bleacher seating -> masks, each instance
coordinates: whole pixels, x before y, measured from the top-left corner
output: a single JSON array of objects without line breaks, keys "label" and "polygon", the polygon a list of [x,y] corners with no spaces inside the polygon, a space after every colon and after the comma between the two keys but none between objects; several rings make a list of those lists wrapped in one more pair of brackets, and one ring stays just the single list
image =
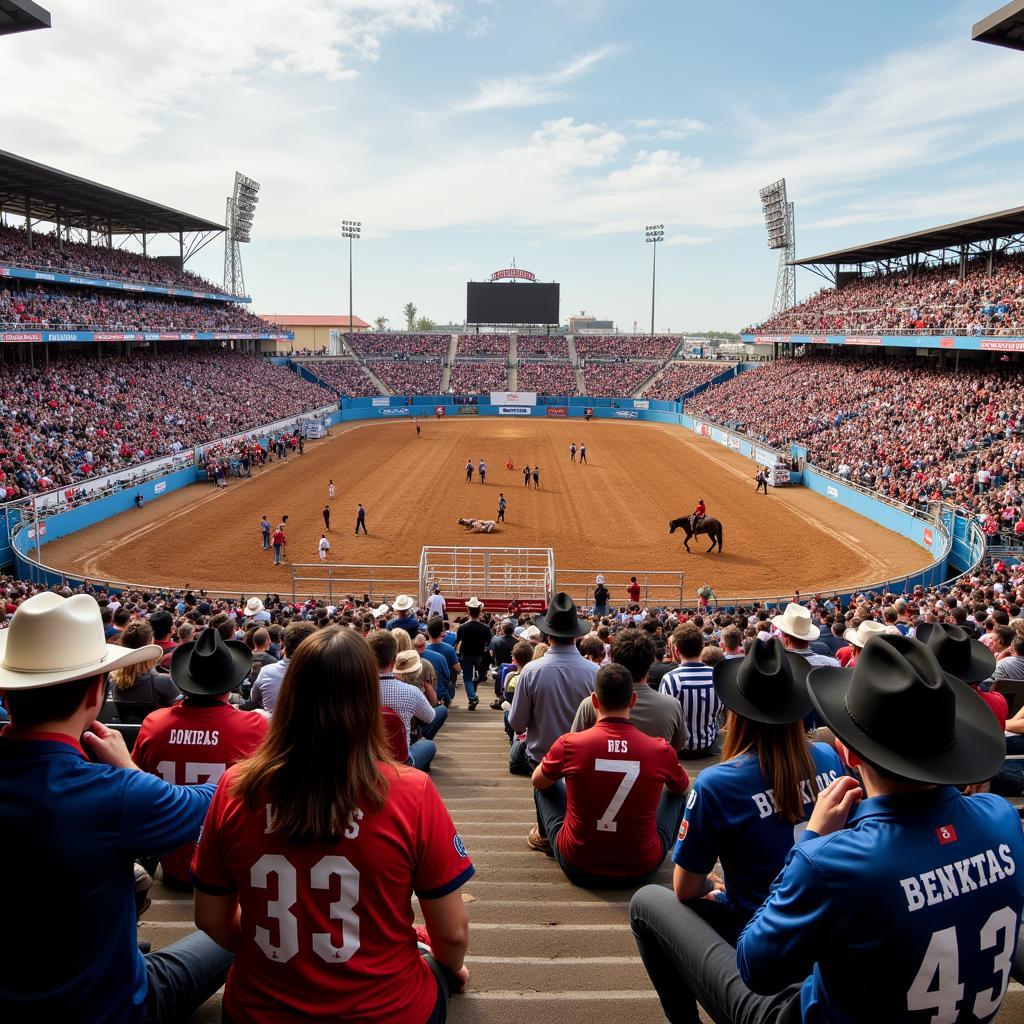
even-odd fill
[{"label": "bleacher seating", "polygon": [[473,394],[493,391],[506,390],[508,385],[508,371],[505,361],[476,361],[457,359],[451,369],[448,391],[453,394]]},{"label": "bleacher seating", "polygon": [[377,333],[356,333],[351,334],[351,346],[357,355],[369,357],[377,357],[447,355],[450,343],[450,336],[446,334],[427,333],[427,334],[391,332]]},{"label": "bleacher seating", "polygon": [[588,358],[583,370],[586,394],[593,396],[620,397],[629,397],[647,380],[659,370],[660,362],[634,360],[626,362],[616,361],[596,361]]},{"label": "bleacher seating", "polygon": [[517,351],[519,359],[534,357],[564,360],[568,357],[567,340],[560,336],[550,336],[535,334],[518,334],[517,339]]},{"label": "bleacher seating", "polygon": [[671,401],[676,401],[682,394],[711,380],[730,369],[733,364],[723,363],[709,363],[684,360],[679,360],[668,363],[662,373],[646,387],[642,393],[643,397]]},{"label": "bleacher seating", "polygon": [[403,395],[440,394],[443,367],[440,359],[409,359],[380,358],[365,361],[365,365],[372,371],[393,394]]},{"label": "bleacher seating", "polygon": [[379,390],[364,369],[361,364],[350,360],[329,359],[316,361],[305,361],[301,364],[327,384],[338,389],[341,394],[348,397],[365,397],[380,394]]},{"label": "bleacher seating", "polygon": [[535,391],[542,394],[575,395],[579,392],[574,369],[568,362],[538,361],[520,359],[518,366],[518,382],[517,386],[520,391]]},{"label": "bleacher seating", "polygon": [[458,335],[458,357],[479,356],[500,356],[507,357],[510,349],[510,335],[504,334],[475,333]]},{"label": "bleacher seating", "polygon": [[573,338],[578,355],[582,358],[598,358],[605,359],[620,358],[665,360],[673,355],[682,341],[682,337],[659,335],[616,335],[602,336],[580,335]]}]

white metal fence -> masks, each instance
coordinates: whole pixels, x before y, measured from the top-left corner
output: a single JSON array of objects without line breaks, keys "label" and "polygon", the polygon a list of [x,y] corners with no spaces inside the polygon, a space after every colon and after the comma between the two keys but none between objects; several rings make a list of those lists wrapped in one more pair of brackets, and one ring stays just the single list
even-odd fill
[{"label": "white metal fence", "polygon": [[553,549],[468,546],[424,546],[421,552],[417,593],[421,604],[425,602],[433,587],[438,585],[443,593],[462,598],[475,596],[482,600],[498,600],[549,601],[553,589],[555,576]]}]

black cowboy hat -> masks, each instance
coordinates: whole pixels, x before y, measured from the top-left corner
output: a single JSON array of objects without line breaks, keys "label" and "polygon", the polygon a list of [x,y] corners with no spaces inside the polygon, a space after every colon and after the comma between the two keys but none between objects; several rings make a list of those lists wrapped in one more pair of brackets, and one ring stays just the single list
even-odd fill
[{"label": "black cowboy hat", "polygon": [[571,597],[566,592],[557,592],[550,602],[544,615],[534,616],[534,624],[545,636],[560,639],[574,639],[590,632],[590,626],[580,622],[575,605]]},{"label": "black cowboy hat", "polygon": [[714,667],[713,680],[716,693],[729,709],[749,720],[771,725],[785,725],[802,720],[810,713],[812,706],[805,682],[811,666],[805,657],[787,651],[777,638],[755,641],[745,657],[723,660]]},{"label": "black cowboy hat", "polygon": [[943,670],[931,649],[915,638],[885,634],[869,638],[852,671],[828,667],[812,668],[807,683],[813,705],[822,719],[843,742],[870,763],[901,778],[922,783],[962,785],[988,780],[1000,770],[1005,752],[1005,742],[998,721],[979,695],[963,682]]},{"label": "black cowboy hat", "polygon": [[971,638],[960,626],[937,623],[922,623],[917,627],[916,637],[933,651],[943,670],[968,683],[978,683],[991,677],[996,670],[996,657],[985,644]]},{"label": "black cowboy hat", "polygon": [[171,679],[183,693],[201,696],[217,696],[233,690],[247,677],[252,665],[252,653],[244,643],[234,640],[224,641],[217,629],[208,627],[201,632],[196,640],[181,645],[174,649],[171,656]]}]

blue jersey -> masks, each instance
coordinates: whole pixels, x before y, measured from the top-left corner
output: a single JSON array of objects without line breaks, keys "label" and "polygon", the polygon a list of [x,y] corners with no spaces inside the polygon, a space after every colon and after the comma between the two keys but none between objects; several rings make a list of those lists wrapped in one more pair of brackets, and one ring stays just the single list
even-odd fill
[{"label": "blue jersey", "polygon": [[1024,841],[1017,811],[1001,798],[988,794],[966,797],[953,787],[941,787],[927,792],[867,799],[856,808],[846,829],[823,837],[807,832],[793,849],[782,874],[738,941],[737,960],[742,979],[756,992],[773,993],[802,980],[802,1017],[806,1023],[868,1021],[874,1024],[945,1024],[989,1021],[996,1013],[1007,987],[1024,898]]},{"label": "blue jersey", "polygon": [[727,885],[724,899],[734,910],[741,928],[767,896],[772,883],[781,870],[797,836],[803,831],[818,792],[844,773],[837,753],[825,743],[810,744],[816,778],[803,781],[804,819],[795,825],[776,813],[771,789],[763,774],[756,753],[749,753],[703,770],[694,781],[672,857],[673,863],[694,874],[708,874],[720,859]]}]

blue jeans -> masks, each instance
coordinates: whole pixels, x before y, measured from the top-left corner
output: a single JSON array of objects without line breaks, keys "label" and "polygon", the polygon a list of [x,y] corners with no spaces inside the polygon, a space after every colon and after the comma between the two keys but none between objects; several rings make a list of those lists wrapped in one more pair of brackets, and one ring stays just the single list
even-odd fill
[{"label": "blue jeans", "polygon": [[144,1019],[145,1024],[163,1024],[187,1019],[223,985],[234,958],[204,933],[197,930],[177,942],[145,957],[148,976],[148,988]]},{"label": "blue jeans", "polygon": [[465,657],[461,659],[464,683],[468,701],[477,701],[476,685],[482,677],[483,656],[475,657]]},{"label": "blue jeans", "polygon": [[432,722],[421,728],[420,734],[423,739],[431,740],[437,733],[444,724],[448,716],[448,709],[442,705],[434,708],[434,718]]},{"label": "blue jeans", "polygon": [[432,740],[422,738],[409,745],[409,753],[411,761],[414,767],[420,770],[427,770],[435,756],[437,751],[436,745]]},{"label": "blue jeans", "polygon": [[567,795],[564,780],[560,780],[548,789],[534,791],[539,831],[547,837],[556,861],[571,882],[576,885],[588,888],[634,888],[647,883],[659,870],[666,854],[674,842],[684,809],[684,794],[674,794],[663,788],[656,815],[656,828],[662,851],[661,858],[652,870],[640,875],[630,877],[594,875],[577,869],[563,857],[557,845],[557,838],[566,817]]},{"label": "blue jeans", "polygon": [[270,546],[270,538],[269,534],[263,534],[263,550],[269,550]]}]

